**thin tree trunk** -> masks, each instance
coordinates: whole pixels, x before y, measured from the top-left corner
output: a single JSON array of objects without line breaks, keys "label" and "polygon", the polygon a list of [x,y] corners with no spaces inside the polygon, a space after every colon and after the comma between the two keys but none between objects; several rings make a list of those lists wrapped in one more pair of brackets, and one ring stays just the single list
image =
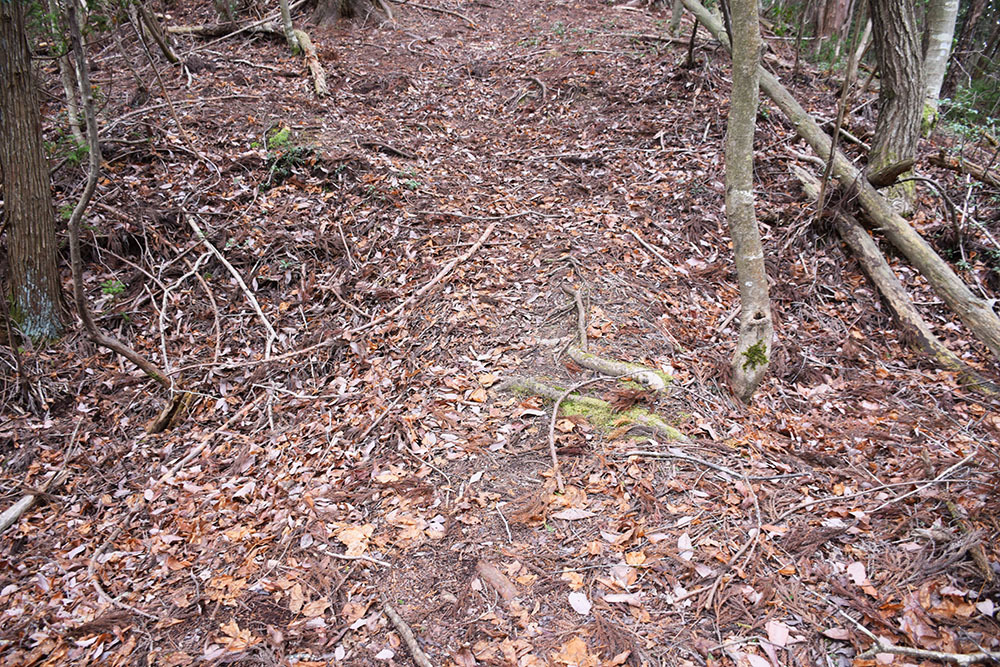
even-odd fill
[{"label": "thin tree trunk", "polygon": [[924,70],[924,100],[922,116],[922,131],[925,136],[929,135],[937,121],[938,111],[938,102],[944,79],[952,44],[960,0],[932,0],[929,5],[923,42]]},{"label": "thin tree trunk", "polygon": [[[913,0],[870,0],[875,48],[880,80],[878,117],[868,163],[870,173],[893,171],[894,166],[915,158],[917,144],[920,134],[920,123],[923,97],[922,68]],[[894,187],[889,197],[903,214],[912,211],[915,194],[913,182]]]},{"label": "thin tree trunk", "polygon": [[[64,54],[57,58],[60,80],[66,97],[67,121],[75,143],[78,147],[87,143],[83,134],[78,105],[78,95],[68,54]],[[54,34],[60,34],[62,30],[59,20],[63,13],[58,0],[48,0],[47,4],[50,16],[51,28]]]},{"label": "thin tree trunk", "polygon": [[986,0],[973,0],[968,8],[956,43],[943,88],[943,92],[949,97],[955,92],[963,73],[967,74],[969,66],[973,64],[974,56],[970,47],[979,22],[985,8]]},{"label": "thin tree trunk", "polygon": [[[895,247],[900,250],[928,281],[932,287],[969,328],[975,336],[985,344],[996,358],[1000,359],[1000,319],[992,310],[988,302],[975,296],[954,272],[913,228],[895,211],[858,170],[848,158],[838,151],[834,157],[833,174],[845,190],[857,193],[859,203]],[[760,68],[760,89],[773,100],[800,134],[820,157],[830,155],[831,141],[815,121],[777,80],[773,75]],[[716,18],[696,0],[683,0],[685,5],[727,49],[728,44],[721,26]]]},{"label": "thin tree trunk", "polygon": [[89,144],[89,170],[86,185],[68,223],[74,294],[78,312],[91,339],[98,345],[106,348],[130,360],[152,378],[167,388],[171,387],[170,379],[155,365],[123,343],[99,330],[88,308],[83,282],[79,235],[82,217],[96,188],[101,162],[101,155],[96,117],[93,107],[92,90],[90,83],[88,66],[73,1],[67,4],[71,48],[75,61],[77,77],[80,87]]},{"label": "thin tree trunk", "polygon": [[[301,50],[300,44],[295,31],[291,17],[288,0],[279,0],[280,11],[281,15],[282,25],[286,40],[292,53],[297,55]],[[956,0],[948,0],[951,1],[958,1]]]},{"label": "thin tree trunk", "polygon": [[679,31],[681,18],[683,10],[683,6],[680,0],[671,0],[671,17],[669,27],[669,31],[671,35],[677,35]]},{"label": "thin tree trunk", "polygon": [[740,332],[732,363],[734,393],[745,402],[749,401],[768,369],[773,343],[773,328],[763,251],[755,213],[753,190],[754,134],[759,95],[759,68],[761,44],[757,0],[731,0],[733,48],[732,89],[725,148],[726,173],[726,212],[732,240],[741,301]]},{"label": "thin tree trunk", "polygon": [[56,337],[62,332],[61,302],[54,215],[48,173],[48,166],[42,142],[39,104],[32,74],[30,54],[26,40],[23,10],[26,3],[0,1],[0,169],[3,173],[5,222],[8,232],[8,248],[13,319],[24,335],[31,337]]}]

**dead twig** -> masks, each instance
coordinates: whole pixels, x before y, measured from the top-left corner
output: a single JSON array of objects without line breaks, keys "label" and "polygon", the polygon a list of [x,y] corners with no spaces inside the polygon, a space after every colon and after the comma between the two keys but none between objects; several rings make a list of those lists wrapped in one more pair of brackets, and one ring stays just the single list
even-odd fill
[{"label": "dead twig", "polygon": [[933,660],[953,663],[964,666],[987,662],[1000,662],[1000,652],[988,651],[984,650],[978,653],[966,654],[951,653],[898,646],[888,643],[873,633],[851,616],[839,608],[834,608],[838,613],[853,624],[860,632],[872,640],[873,645],[857,657],[861,659],[870,658],[879,653],[884,653],[905,656],[925,660]]},{"label": "dead twig", "polygon": [[187,215],[183,210],[181,215],[186,218],[189,224],[195,232],[197,237],[206,247],[227,269],[237,282],[268,332],[268,338],[265,345],[265,360],[270,359],[272,345],[277,336],[273,327],[264,314],[255,296],[250,290],[240,274],[235,268],[208,239],[192,216]]},{"label": "dead twig", "polygon": [[477,252],[491,235],[496,225],[496,222],[490,224],[472,247],[467,252],[451,261],[436,274],[431,280],[396,307],[384,315],[351,330],[353,334],[360,333],[383,323],[389,320],[429,291],[450,273],[460,263],[465,261]]},{"label": "dead twig", "polygon": [[629,228],[628,232],[649,252],[663,263],[665,267],[673,271],[677,270],[670,261],[653,246],[640,237],[637,232]]},{"label": "dead twig", "polygon": [[408,0],[390,0],[400,5],[411,6],[429,11],[436,12],[456,17],[464,21],[473,29],[478,29],[478,25],[474,21],[463,14],[449,9],[426,5],[415,3]]},{"label": "dead twig", "polygon": [[420,667],[433,667],[432,663],[427,656],[419,646],[413,632],[408,625],[390,604],[387,601],[384,605],[384,611],[403,640],[407,647],[415,663]]},{"label": "dead twig", "polygon": [[548,436],[550,455],[552,463],[554,476],[556,480],[558,490],[560,493],[564,492],[564,485],[559,468],[555,439],[555,429],[561,403],[571,394],[588,385],[599,381],[617,379],[617,377],[611,376],[599,376],[579,383],[567,389],[558,396],[555,402],[552,416],[549,427]]}]

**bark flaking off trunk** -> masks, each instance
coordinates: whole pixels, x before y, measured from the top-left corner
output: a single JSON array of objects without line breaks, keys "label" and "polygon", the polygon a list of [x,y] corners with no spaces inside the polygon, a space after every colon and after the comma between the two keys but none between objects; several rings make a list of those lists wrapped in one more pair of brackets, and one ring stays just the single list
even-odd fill
[{"label": "bark flaking off trunk", "polygon": [[48,166],[42,142],[38,99],[32,75],[30,54],[25,37],[23,9],[25,3],[0,1],[0,170],[3,174],[9,258],[12,313],[22,332],[29,337],[48,338],[58,336],[63,328],[54,213],[48,176]]}]

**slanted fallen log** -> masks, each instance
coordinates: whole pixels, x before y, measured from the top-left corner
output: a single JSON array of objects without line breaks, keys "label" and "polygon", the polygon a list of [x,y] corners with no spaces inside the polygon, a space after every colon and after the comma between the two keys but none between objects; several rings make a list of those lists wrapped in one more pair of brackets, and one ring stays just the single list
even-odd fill
[{"label": "slanted fallen log", "polygon": [[[1000,319],[987,301],[976,296],[951,268],[933,249],[887,202],[842,152],[836,150],[833,163],[833,174],[847,193],[853,193],[863,209],[873,223],[928,281],[937,293],[996,358],[1000,360]],[[821,158],[826,159],[831,155],[831,139],[771,73],[760,67],[760,88],[773,100],[800,134]],[[718,19],[696,0],[681,0],[684,4],[728,51],[730,47],[724,30]]]},{"label": "slanted fallen log", "polygon": [[961,173],[969,175],[983,183],[992,187],[1000,188],[1000,176],[994,173],[988,171],[981,166],[966,160],[960,161],[954,158],[948,158],[942,150],[938,155],[929,157],[930,163],[936,166],[952,170]]},{"label": "slanted fallen log", "polygon": [[[919,351],[926,354],[942,367],[958,373],[965,384],[970,388],[992,396],[1000,396],[1000,387],[984,378],[957,357],[933,332],[910,299],[901,283],[871,237],[856,218],[844,211],[833,212],[835,226],[840,236],[858,260],[864,272],[876,287],[911,343]],[[810,197],[818,200],[820,185],[818,179],[804,169],[793,166],[792,171]]]},{"label": "slanted fallen log", "polygon": [[[167,28],[167,33],[211,37],[220,37],[242,33],[277,35],[284,38],[285,32],[281,25],[270,21],[264,21],[241,27],[235,24],[213,24],[189,26],[171,26]],[[313,79],[315,92],[318,97],[325,97],[329,92],[324,70],[320,62],[315,48],[308,34],[300,29],[294,29],[293,33],[302,51],[304,60],[309,69]]]}]

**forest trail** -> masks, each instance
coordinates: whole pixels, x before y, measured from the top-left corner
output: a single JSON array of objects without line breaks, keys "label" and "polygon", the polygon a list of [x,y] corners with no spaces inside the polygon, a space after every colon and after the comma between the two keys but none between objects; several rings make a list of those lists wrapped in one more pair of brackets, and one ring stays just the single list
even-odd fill
[{"label": "forest trail", "polygon": [[[668,14],[581,2],[462,2],[460,11],[475,22],[402,5],[395,25],[348,24],[308,29],[326,70],[331,96],[317,101],[302,65],[277,39],[178,40],[192,77],[162,68],[181,121],[198,150],[186,147],[155,87],[143,102],[113,52],[95,76],[110,93],[102,122],[108,172],[94,199],[89,284],[103,323],[165,365],[200,398],[184,422],[162,435],[143,434],[166,398],[142,376],[72,337],[59,349],[28,352],[44,410],[35,415],[6,411],[0,429],[9,477],[36,489],[49,473],[69,471],[66,484],[4,536],[0,651],[11,664],[413,664],[406,637],[382,609],[390,603],[434,665],[603,665],[846,664],[871,642],[846,616],[903,644],[959,652],[995,647],[1000,630],[984,604],[1000,595],[968,554],[977,548],[998,562],[997,409],[906,349],[875,293],[830,230],[817,225],[788,168],[804,147],[766,101],[758,118],[758,213],[764,233],[778,341],[772,372],[749,408],[731,398],[725,379],[738,299],[723,210],[728,58],[702,31],[695,43],[695,67],[685,68],[686,44],[664,41]],[[505,377],[534,377],[564,388],[592,377],[563,354],[579,328],[566,286],[583,294],[591,352],[667,372],[675,380],[663,395],[592,384],[585,391],[623,406],[637,400],[687,434],[682,444],[564,414],[554,428],[565,490],[558,494],[548,450],[552,402],[499,390]],[[267,331],[239,286],[194,235],[188,215],[242,275],[277,334],[271,362],[264,358]],[[837,85],[807,68],[793,88],[807,108],[834,109]],[[957,337],[946,312],[935,319],[956,352],[972,360],[982,349]],[[56,178],[61,204],[71,201],[81,173],[67,168]],[[194,22],[206,8],[179,0],[167,24]],[[446,265],[466,254],[431,290],[420,292]],[[968,534],[953,528],[948,506],[965,517]],[[388,321],[368,324],[420,293]],[[205,449],[173,471],[194,447]]]}]

